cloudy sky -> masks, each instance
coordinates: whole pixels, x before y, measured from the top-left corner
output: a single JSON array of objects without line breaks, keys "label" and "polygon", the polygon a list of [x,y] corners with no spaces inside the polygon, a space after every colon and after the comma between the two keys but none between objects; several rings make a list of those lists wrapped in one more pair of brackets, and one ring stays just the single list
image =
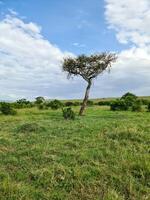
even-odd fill
[{"label": "cloudy sky", "polygon": [[111,72],[104,74],[95,80],[91,93],[91,98],[100,97],[107,97],[120,96],[128,91],[132,92],[138,95],[150,95],[150,4],[150,0],[91,0],[0,0],[0,94],[0,100],[15,100],[21,98],[33,99],[38,96],[43,96],[47,98],[58,98],[63,99],[70,98],[82,98],[86,83],[80,78],[76,78],[67,80],[65,75],[61,69],[61,60],[67,55],[91,54],[96,52],[109,51],[116,52],[119,58],[112,68]]}]

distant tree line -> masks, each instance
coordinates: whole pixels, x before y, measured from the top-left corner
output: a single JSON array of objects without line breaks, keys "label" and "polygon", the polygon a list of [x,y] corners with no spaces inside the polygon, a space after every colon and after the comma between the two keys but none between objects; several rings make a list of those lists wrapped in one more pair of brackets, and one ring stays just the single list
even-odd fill
[{"label": "distant tree line", "polygon": [[[43,97],[38,97],[34,100],[36,101],[31,101],[24,99],[24,98],[11,103],[5,102],[0,102],[0,110],[2,114],[9,115],[13,115],[17,114],[17,109],[22,109],[36,107],[40,110],[46,110],[50,109],[54,110],[61,109],[65,117],[68,116],[68,113],[74,117],[71,110],[70,109],[71,107],[80,106],[82,105],[82,101],[78,100],[61,101],[56,99],[54,100],[47,100]],[[146,107],[148,112],[150,112],[150,100],[144,98],[140,98],[133,94],[129,92],[128,92],[121,97],[114,100],[108,99],[102,100],[96,101],[98,100],[89,100],[87,101],[87,105],[88,107],[95,106],[109,106],[111,111],[129,111],[127,110],[134,111],[142,111],[142,106]]]}]

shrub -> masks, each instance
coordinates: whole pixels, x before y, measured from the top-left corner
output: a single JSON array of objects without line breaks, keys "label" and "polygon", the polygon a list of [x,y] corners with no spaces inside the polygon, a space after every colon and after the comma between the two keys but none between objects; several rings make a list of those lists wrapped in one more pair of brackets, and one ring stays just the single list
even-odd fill
[{"label": "shrub", "polygon": [[37,106],[39,110],[43,110],[47,108],[46,105],[47,104],[42,103],[40,104],[37,105]]},{"label": "shrub", "polygon": [[13,109],[11,104],[10,103],[2,102],[0,106],[0,110],[3,114],[8,115],[13,115],[17,114],[16,110]]},{"label": "shrub", "polygon": [[74,101],[74,106],[80,106],[81,104],[81,102],[77,101],[75,103]]},{"label": "shrub", "polygon": [[66,102],[65,101],[65,106],[69,107],[70,106],[74,106],[74,103],[70,101]]},{"label": "shrub", "polygon": [[137,99],[137,96],[133,94],[128,92],[129,93],[124,94],[121,98],[122,101],[123,99],[128,107],[132,107]]},{"label": "shrub", "polygon": [[87,102],[87,106],[93,106],[94,104],[95,103],[91,100],[88,100]]},{"label": "shrub", "polygon": [[137,96],[129,92],[126,93],[120,98],[124,100],[129,97],[130,98],[136,100],[137,98]]},{"label": "shrub", "polygon": [[150,112],[150,101],[147,107],[148,108],[148,112]]},{"label": "shrub", "polygon": [[129,107],[128,106],[125,101],[126,100],[115,100],[115,101],[111,103],[110,108],[112,111],[122,111],[120,110],[124,111],[128,110]]},{"label": "shrub", "polygon": [[103,106],[110,106],[112,102],[113,101],[107,101],[109,100],[105,101],[99,101],[97,104],[97,105],[101,106],[105,105]]},{"label": "shrub", "polygon": [[37,132],[43,130],[44,128],[39,126],[37,123],[24,123],[26,124],[22,124],[18,129],[18,132],[26,133],[31,132]]},{"label": "shrub", "polygon": [[132,107],[132,111],[139,112],[143,111],[142,110],[142,104],[141,100],[136,100]]},{"label": "shrub", "polygon": [[73,110],[69,107],[69,108],[62,109],[63,113],[63,115],[64,119],[69,120],[74,120],[75,118],[75,114]]},{"label": "shrub", "polygon": [[44,103],[45,101],[44,97],[39,97],[41,96],[37,97],[36,96],[36,100],[35,103],[38,104]]},{"label": "shrub", "polygon": [[14,104],[13,102],[13,107],[16,108],[20,109],[21,108],[28,108],[33,107],[33,103],[25,99],[19,99],[21,100],[17,100]]},{"label": "shrub", "polygon": [[49,103],[49,106],[52,108],[50,109],[56,110],[62,107],[62,102],[58,100],[54,99],[56,100],[54,100]]},{"label": "shrub", "polygon": [[148,105],[149,104],[149,100],[147,99],[141,99],[142,104],[144,105]]}]

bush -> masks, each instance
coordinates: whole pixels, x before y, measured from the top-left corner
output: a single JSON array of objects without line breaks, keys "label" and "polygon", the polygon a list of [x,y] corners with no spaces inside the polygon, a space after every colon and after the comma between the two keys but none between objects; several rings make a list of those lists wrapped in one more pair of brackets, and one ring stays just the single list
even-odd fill
[{"label": "bush", "polygon": [[110,106],[112,102],[113,101],[107,101],[109,100],[105,101],[99,101],[97,104],[97,105],[102,106]]},{"label": "bush", "polygon": [[36,98],[35,104],[40,104],[45,102],[45,101],[44,97],[39,97],[41,96],[37,97]]},{"label": "bush", "polygon": [[111,103],[110,108],[112,111],[125,111],[129,109],[128,105],[126,104],[125,100],[115,100],[115,101]]},{"label": "bush", "polygon": [[1,110],[2,114],[7,115],[14,115],[18,113],[13,109],[11,104],[10,103],[2,102],[0,106],[0,112]]},{"label": "bush", "polygon": [[121,100],[124,100],[125,101],[127,106],[130,107],[132,107],[137,99],[137,96],[133,94],[128,92],[129,93],[124,94],[121,98]]},{"label": "bush", "polygon": [[147,107],[148,108],[148,112],[150,112],[150,101]]},{"label": "bush", "polygon": [[74,106],[74,103],[70,101],[66,102],[65,101],[65,106],[69,107],[70,106]]},{"label": "bush", "polygon": [[149,104],[149,100],[147,99],[141,99],[142,104],[144,105],[148,105]]},{"label": "bush", "polygon": [[69,120],[74,120],[75,118],[75,114],[73,110],[69,107],[69,108],[62,109],[63,113],[63,115],[64,119]]},{"label": "bush", "polygon": [[46,104],[42,103],[40,104],[37,105],[37,106],[39,110],[43,110],[48,108],[47,107]]},{"label": "bush", "polygon": [[129,92],[125,93],[121,98],[123,100],[127,99],[125,98],[130,98],[136,100],[137,98],[137,96]]},{"label": "bush", "polygon": [[75,103],[74,101],[74,106],[80,106],[81,104],[81,102],[77,101]]},{"label": "bush", "polygon": [[136,100],[132,107],[132,111],[139,112],[143,111],[142,110],[142,104],[141,100]]},{"label": "bush", "polygon": [[31,132],[37,132],[43,130],[44,128],[39,126],[37,123],[24,123],[26,124],[22,124],[18,129],[18,132],[26,133]]},{"label": "bush", "polygon": [[17,109],[25,108],[29,108],[33,107],[33,103],[25,99],[22,99],[18,100],[14,103],[12,104],[14,108],[19,108]]},{"label": "bush", "polygon": [[50,109],[56,110],[62,107],[62,102],[58,100],[54,99],[56,100],[54,100],[49,103],[49,106],[52,108]]},{"label": "bush", "polygon": [[91,100],[88,100],[87,102],[87,106],[93,106],[94,104],[95,103]]}]

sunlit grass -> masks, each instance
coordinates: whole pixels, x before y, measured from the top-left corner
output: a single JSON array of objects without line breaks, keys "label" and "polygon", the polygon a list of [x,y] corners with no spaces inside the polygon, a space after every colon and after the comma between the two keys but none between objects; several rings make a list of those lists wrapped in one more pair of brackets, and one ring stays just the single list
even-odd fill
[{"label": "sunlit grass", "polygon": [[[78,199],[89,200],[124,200],[128,199],[135,200],[144,200],[149,199],[150,187],[150,158],[149,154],[150,130],[150,113],[146,112],[137,113],[129,112],[113,112],[109,111],[108,107],[101,107],[96,106],[90,107],[86,110],[86,115],[82,117],[77,116],[75,121],[65,121],[62,116],[61,110],[56,111],[48,110],[40,111],[35,108],[19,110],[17,116],[6,116],[0,115],[0,199],[3,200],[54,200],[74,200]],[[77,107],[74,109],[77,114],[79,108]],[[25,124],[32,127],[27,128]]]}]

